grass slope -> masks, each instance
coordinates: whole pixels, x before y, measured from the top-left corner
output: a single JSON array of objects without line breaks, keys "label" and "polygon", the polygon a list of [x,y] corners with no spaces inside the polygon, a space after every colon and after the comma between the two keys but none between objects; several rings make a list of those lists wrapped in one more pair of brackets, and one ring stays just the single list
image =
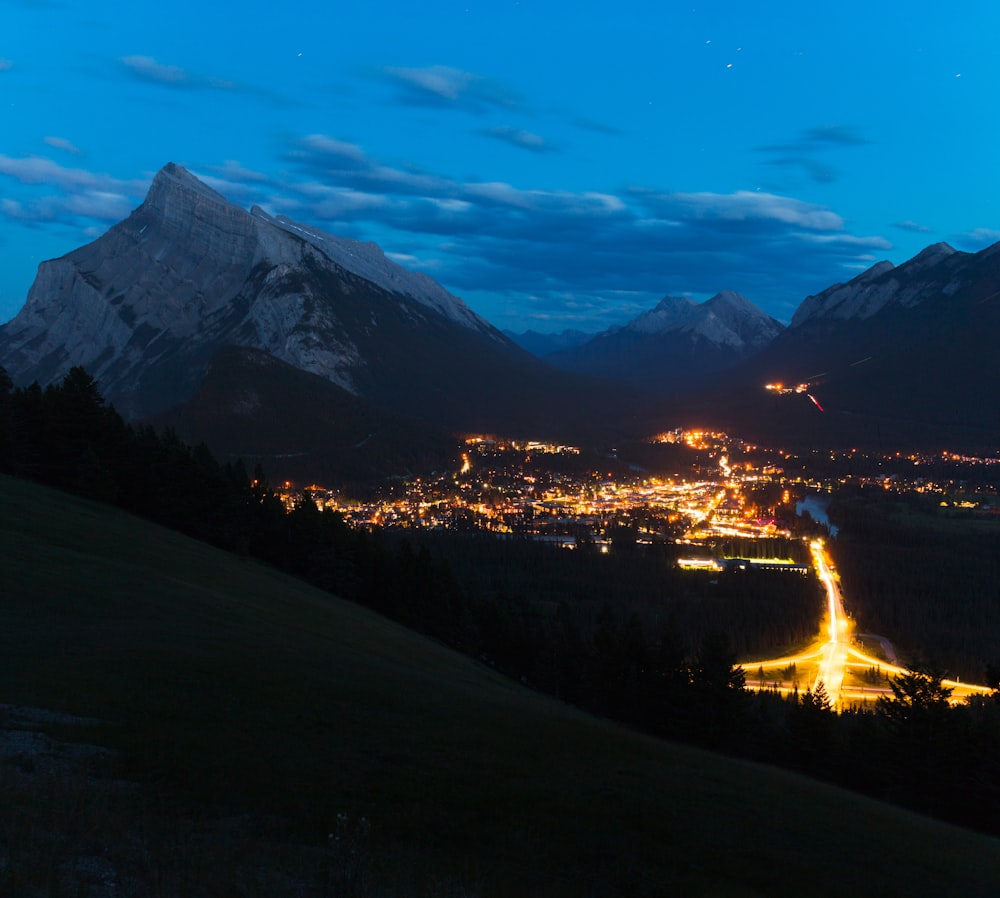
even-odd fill
[{"label": "grass slope", "polygon": [[31,704],[114,723],[89,735],[118,750],[127,774],[143,784],[147,801],[182,822],[241,813],[280,818],[285,838],[322,841],[340,813],[371,820],[370,854],[383,879],[406,883],[408,866],[465,883],[460,894],[531,895],[988,895],[1000,893],[1000,842],[928,820],[800,777],[653,740],[593,719],[525,689],[405,629],[247,560],[233,557],[112,510],[10,478],[0,478],[0,703]]}]

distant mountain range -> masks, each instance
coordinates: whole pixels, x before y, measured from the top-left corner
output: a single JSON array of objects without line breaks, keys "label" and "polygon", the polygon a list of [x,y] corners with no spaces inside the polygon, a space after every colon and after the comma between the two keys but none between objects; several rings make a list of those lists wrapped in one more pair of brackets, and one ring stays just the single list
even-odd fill
[{"label": "distant mountain range", "polygon": [[504,335],[521,347],[536,356],[541,358],[553,352],[578,346],[592,339],[597,334],[574,329],[566,329],[557,333],[544,333],[528,329],[523,332],[516,332],[508,330],[503,331]]},{"label": "distant mountain range", "polygon": [[179,166],[169,164],[156,175],[143,205],[97,240],[41,267],[21,313],[0,329],[0,361],[17,384],[55,382],[74,364],[86,367],[115,406],[129,417],[171,424],[188,440],[204,439],[223,452],[323,467],[369,474],[410,469],[448,452],[450,434],[473,431],[613,442],[681,424],[712,424],[755,439],[812,445],[1000,447],[1000,357],[994,346],[1000,323],[1000,244],[971,255],[937,243],[898,267],[882,261],[853,279],[805,299],[786,328],[737,293],[726,290],[703,303],[669,296],[630,323],[598,334],[503,334],[431,279],[391,263],[376,245],[333,236],[255,207],[249,211],[234,205]]},{"label": "distant mountain range", "polygon": [[563,369],[612,379],[660,396],[671,395],[689,390],[764,348],[782,332],[783,326],[739,294],[726,290],[701,304],[686,298],[667,296],[653,309],[641,315],[625,326],[611,329],[581,344],[549,353],[544,359]]},{"label": "distant mountain range", "polygon": [[[756,439],[814,446],[857,446],[887,450],[912,447],[1000,452],[1000,355],[997,351],[997,335],[1000,331],[1000,243],[976,253],[963,253],[939,242],[897,267],[882,261],[846,283],[835,285],[803,301],[790,323],[771,343],[695,394],[674,402],[669,413],[692,420],[694,416]],[[807,390],[780,393],[763,387],[781,382],[787,389],[808,384]]]}]

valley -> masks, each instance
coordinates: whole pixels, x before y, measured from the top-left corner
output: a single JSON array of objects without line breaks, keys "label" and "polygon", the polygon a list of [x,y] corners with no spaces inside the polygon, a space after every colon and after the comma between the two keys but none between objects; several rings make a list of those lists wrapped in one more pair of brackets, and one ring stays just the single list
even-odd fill
[{"label": "valley", "polygon": [[[892,648],[893,633],[858,636],[856,623],[846,611],[838,576],[833,569],[836,540],[825,546],[816,533],[836,534],[824,511],[839,490],[877,489],[888,495],[932,500],[940,512],[989,525],[1000,510],[996,459],[946,453],[933,457],[917,453],[872,456],[856,453],[824,453],[821,463],[780,450],[767,450],[719,432],[679,431],[659,435],[651,445],[669,450],[654,476],[621,459],[617,451],[604,455],[575,446],[479,436],[468,438],[453,471],[408,482],[361,502],[313,484],[301,489],[285,482],[281,496],[289,509],[304,496],[356,527],[404,533],[419,531],[489,534],[499,539],[527,540],[558,548],[619,555],[647,551],[693,576],[705,577],[725,571],[763,570],[802,574],[811,570],[823,586],[823,600],[816,605],[817,641],[785,656],[741,658],[748,687],[788,695],[823,685],[833,708],[872,707],[880,695],[890,695],[889,680],[905,673]],[[990,687],[960,681],[945,679],[955,702],[990,692]],[[909,645],[907,652],[912,658],[924,647]]]},{"label": "valley", "polygon": [[[757,859],[783,843],[757,824],[734,829],[733,850],[753,858],[715,871],[717,825],[764,804],[715,770],[719,755],[783,768],[995,836],[1000,742],[1000,558],[1000,408],[996,407],[999,244],[971,254],[937,243],[898,267],[883,261],[804,300],[786,327],[728,288],[702,303],[674,295],[606,332],[529,341],[545,358],[533,355],[427,276],[406,270],[379,248],[252,207],[248,212],[173,162],[156,173],[144,203],[92,242],[41,266],[22,312],[0,327],[0,467],[10,588],[1,602],[5,703],[44,711],[12,712],[15,728],[50,709],[92,721],[114,771],[136,779],[154,799],[154,829],[211,818],[205,844],[234,846],[217,886],[279,869],[281,851],[256,855],[270,820],[299,868],[286,893],[330,895],[332,874],[355,875],[342,850],[379,830],[380,883],[395,886],[414,857],[426,858],[427,894],[443,875],[490,882],[483,894],[578,894],[584,881],[595,895],[798,893]],[[0,817],[9,841],[23,843],[16,874],[31,884],[80,860],[76,836],[48,860],[36,834],[51,831],[27,756],[9,782],[34,823]],[[143,883],[168,875],[184,895],[187,872],[164,869],[181,847],[147,828],[125,800],[115,864]],[[853,843],[830,894],[864,894],[873,868]],[[792,794],[801,788],[754,766],[750,783]],[[870,807],[838,824],[854,834],[885,815]],[[685,774],[672,749],[694,752],[706,773]],[[793,848],[804,859],[825,853],[810,834]],[[204,878],[216,852],[195,853],[194,876]],[[254,832],[234,833],[225,820],[245,812]],[[593,809],[632,820],[622,828],[588,816]],[[617,863],[591,851],[613,834]],[[942,880],[904,877],[912,895]],[[32,491],[40,484],[76,495],[71,501]],[[663,830],[664,809],[683,806],[676,820]],[[660,857],[666,843],[685,846],[680,856]],[[826,809],[825,786],[807,804]],[[636,774],[638,753],[658,758]]]}]

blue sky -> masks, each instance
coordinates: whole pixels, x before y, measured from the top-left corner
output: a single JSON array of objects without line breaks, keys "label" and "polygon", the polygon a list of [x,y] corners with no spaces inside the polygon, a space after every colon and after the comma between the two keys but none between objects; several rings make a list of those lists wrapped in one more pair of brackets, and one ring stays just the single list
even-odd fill
[{"label": "blue sky", "polygon": [[315,3],[138,3],[0,0],[0,323],[20,310],[39,263],[92,240],[140,203],[154,173],[170,160],[184,166],[243,207],[254,203],[336,234],[377,241],[395,261],[430,274],[496,325],[519,330],[601,329],[630,319],[669,293],[703,300],[721,289],[734,289],[785,322],[802,299],[885,258],[900,263],[934,241],[973,251],[1000,240],[1000,179],[997,169],[1000,6],[995,0],[891,3],[713,2],[534,2],[530,0]]}]

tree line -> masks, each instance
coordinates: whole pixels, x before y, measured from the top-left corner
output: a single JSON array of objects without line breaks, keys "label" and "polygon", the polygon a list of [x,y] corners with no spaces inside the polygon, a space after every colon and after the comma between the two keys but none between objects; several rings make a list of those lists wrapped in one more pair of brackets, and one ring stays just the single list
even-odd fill
[{"label": "tree line", "polygon": [[991,672],[1000,667],[1000,559],[996,549],[1000,528],[1000,520],[982,512],[956,514],[953,510],[941,508],[939,495],[886,495],[882,489],[862,489],[840,495],[829,509],[839,527],[835,553],[850,611],[867,630],[890,637],[902,657],[914,663],[930,664],[952,675],[980,683],[1000,679]]},{"label": "tree line", "polygon": [[[807,607],[809,580],[790,574],[721,571],[717,577],[682,579],[666,558],[637,552],[626,559],[632,578],[593,554],[546,553],[531,545],[470,539],[461,544],[430,541],[420,544],[388,533],[350,528],[336,512],[320,509],[305,495],[288,511],[258,469],[250,474],[241,463],[220,464],[205,446],[187,447],[171,432],[129,425],[104,401],[92,377],[76,367],[58,385],[17,389],[0,368],[0,470],[117,506],[233,552],[255,557],[342,597],[367,606],[466,653],[520,681],[594,713],[650,733],[797,770],[986,831],[1000,832],[1000,705],[992,696],[952,708],[938,676],[914,671],[874,708],[834,715],[822,687],[790,696],[746,690],[734,639],[723,623],[736,613],[740,631],[752,630],[745,608],[769,615],[768,599],[776,590],[789,589],[791,603]],[[648,603],[629,601],[627,595],[648,580],[658,591]],[[517,580],[496,573],[510,567],[511,552],[523,558]],[[765,626],[752,639],[761,643],[776,636]],[[789,626],[788,637],[797,638],[804,619]]]}]

